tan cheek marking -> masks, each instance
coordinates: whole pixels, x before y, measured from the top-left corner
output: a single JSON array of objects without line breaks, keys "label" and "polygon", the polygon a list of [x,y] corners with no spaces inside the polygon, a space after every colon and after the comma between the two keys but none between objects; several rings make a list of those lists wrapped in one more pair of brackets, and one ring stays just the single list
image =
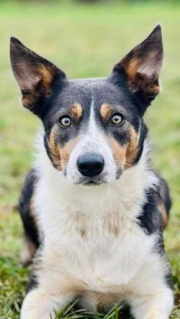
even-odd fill
[{"label": "tan cheek marking", "polygon": [[70,114],[73,118],[78,119],[82,116],[82,106],[78,103],[76,103],[72,105],[70,110]]},{"label": "tan cheek marking", "polygon": [[100,107],[100,112],[101,116],[105,122],[106,121],[107,121],[110,117],[114,108],[110,105],[108,104],[102,104],[101,109]]},{"label": "tan cheek marking", "polygon": [[168,215],[165,207],[163,203],[164,202],[160,202],[158,205],[158,208],[161,213],[162,217],[163,229],[165,229],[168,223]]},{"label": "tan cheek marking", "polygon": [[57,128],[55,127],[54,127],[51,132],[49,140],[49,146],[51,153],[52,160],[56,168],[60,170],[62,169],[61,164],[61,158],[58,146],[55,141],[55,137]]},{"label": "tan cheek marking", "polygon": [[134,129],[132,126],[130,130],[130,135],[131,137],[130,142],[122,146],[114,139],[110,139],[110,145],[112,149],[115,162],[118,163],[121,167],[126,169],[132,166],[136,157],[138,151],[139,135]]},{"label": "tan cheek marking", "polygon": [[130,134],[131,138],[130,141],[127,145],[126,156],[126,160],[125,169],[129,168],[129,167],[133,166],[134,161],[137,155],[138,149],[139,138],[139,134],[135,131],[133,127],[132,126],[130,130]]},{"label": "tan cheek marking", "polygon": [[72,152],[72,150],[79,140],[81,136],[80,135],[66,143],[66,145],[62,147],[55,142],[55,138],[57,129],[58,128],[54,127],[51,132],[49,140],[49,145],[53,162],[56,168],[60,170],[64,170],[67,166],[71,152]]},{"label": "tan cheek marking", "polygon": [[69,161],[69,158],[72,151],[75,146],[79,140],[81,136],[80,135],[75,138],[71,140],[67,143],[66,144],[65,146],[61,148],[59,146],[59,151],[61,159],[61,165],[62,169],[65,169],[66,168]]},{"label": "tan cheek marking", "polygon": [[116,163],[120,163],[118,164],[123,168],[125,164],[126,160],[126,145],[124,146],[119,145],[119,143],[114,139],[110,139],[110,145],[112,149],[113,152],[113,156]]}]

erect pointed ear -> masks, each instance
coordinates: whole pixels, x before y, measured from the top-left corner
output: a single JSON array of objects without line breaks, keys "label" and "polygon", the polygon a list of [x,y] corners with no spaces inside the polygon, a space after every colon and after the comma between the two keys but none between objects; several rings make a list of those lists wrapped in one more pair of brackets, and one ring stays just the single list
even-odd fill
[{"label": "erect pointed ear", "polygon": [[162,66],[163,54],[163,46],[162,39],[161,26],[157,25],[150,35],[140,44],[127,54],[114,68],[111,77],[114,81],[118,83],[118,78],[120,78],[120,75],[124,74],[129,88],[131,92],[135,94],[138,99],[142,114],[144,113],[147,107],[156,96],[159,93],[160,89],[158,80]]},{"label": "erect pointed ear", "polygon": [[12,68],[15,77],[21,90],[22,94],[22,102],[24,106],[32,111],[36,114],[41,117],[44,112],[44,103],[47,98],[51,93],[54,85],[57,81],[62,83],[66,81],[66,77],[64,72],[56,67],[55,65],[43,58],[38,55],[26,47],[17,39],[12,37],[10,45],[10,56]]}]

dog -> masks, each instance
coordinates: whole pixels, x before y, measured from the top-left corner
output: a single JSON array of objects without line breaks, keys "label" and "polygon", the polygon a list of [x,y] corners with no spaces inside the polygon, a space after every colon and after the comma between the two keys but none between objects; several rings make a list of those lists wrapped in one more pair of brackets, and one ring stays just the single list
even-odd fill
[{"label": "dog", "polygon": [[79,306],[93,312],[106,311],[115,304],[129,305],[132,316],[136,319],[168,319],[173,308],[173,293],[170,268],[165,253],[163,239],[163,230],[167,224],[171,205],[171,199],[167,183],[151,168],[148,130],[143,118],[145,112],[160,91],[159,79],[163,58],[163,48],[161,26],[157,25],[150,35],[115,65],[111,74],[107,78],[68,80],[64,72],[53,64],[30,50],[15,38],[11,38],[10,55],[13,72],[22,93],[22,104],[40,118],[44,128],[37,142],[38,153],[35,168],[27,175],[20,199],[20,212],[24,226],[25,236],[25,247],[22,258],[24,264],[33,261],[29,284],[21,311],[21,319],[47,319],[55,317],[55,313],[77,298]]}]

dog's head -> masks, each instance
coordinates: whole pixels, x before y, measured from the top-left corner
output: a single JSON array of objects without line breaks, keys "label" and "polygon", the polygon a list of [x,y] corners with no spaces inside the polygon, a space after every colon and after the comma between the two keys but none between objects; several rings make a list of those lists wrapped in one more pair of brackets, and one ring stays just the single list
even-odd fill
[{"label": "dog's head", "polygon": [[11,61],[14,74],[22,93],[22,102],[24,106],[40,117],[43,123],[45,131],[44,143],[49,157],[56,170],[61,170],[70,183],[79,184],[98,184],[110,182],[120,178],[123,171],[136,164],[141,156],[143,145],[147,130],[143,122],[143,115],[146,109],[159,92],[159,86],[158,79],[162,64],[163,52],[161,29],[159,24],[148,37],[115,66],[109,77],[101,79],[68,80],[64,72],[48,61],[27,48],[15,38],[11,38]]}]

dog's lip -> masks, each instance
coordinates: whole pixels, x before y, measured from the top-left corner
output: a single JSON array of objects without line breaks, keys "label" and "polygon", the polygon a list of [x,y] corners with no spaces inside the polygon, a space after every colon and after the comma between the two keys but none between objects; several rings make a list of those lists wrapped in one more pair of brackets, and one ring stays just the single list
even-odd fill
[{"label": "dog's lip", "polygon": [[100,185],[106,183],[104,179],[102,178],[95,178],[91,179],[87,178],[84,178],[80,180],[77,184],[80,184],[86,186],[95,186]]},{"label": "dog's lip", "polygon": [[88,186],[100,185],[101,184],[105,182],[103,182],[91,180],[90,181],[84,182],[83,185]]}]

